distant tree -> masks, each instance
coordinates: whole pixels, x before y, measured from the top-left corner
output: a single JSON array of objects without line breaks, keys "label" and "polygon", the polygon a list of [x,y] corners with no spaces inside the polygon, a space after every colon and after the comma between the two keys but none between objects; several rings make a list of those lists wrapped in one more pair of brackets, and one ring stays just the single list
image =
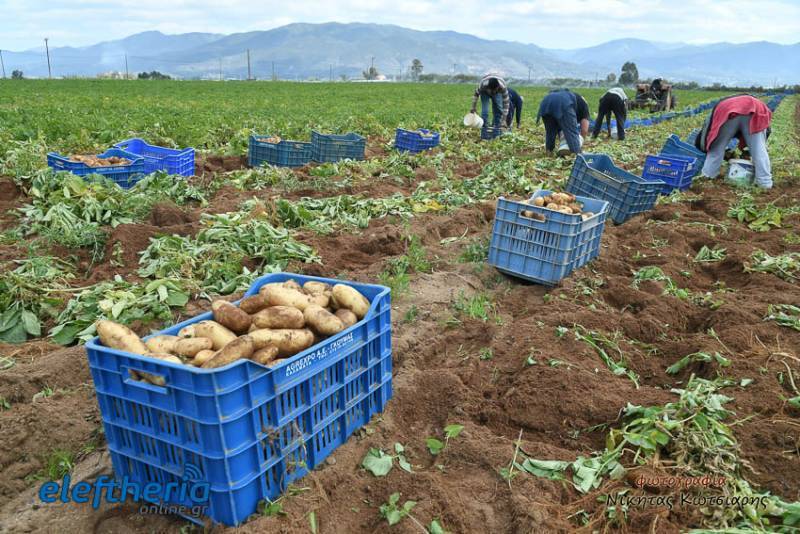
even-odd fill
[{"label": "distant tree", "polygon": [[621,73],[619,78],[619,82],[623,85],[631,85],[639,81],[639,77],[638,68],[634,62],[627,62],[622,66]]},{"label": "distant tree", "polygon": [[414,81],[418,81],[420,76],[422,73],[424,68],[422,63],[419,59],[415,59],[412,61],[411,70],[412,78]]},{"label": "distant tree", "polygon": [[606,78],[606,82],[611,83],[615,82],[616,80],[616,74],[612,72],[613,73],[609,73]]},{"label": "distant tree", "polygon": [[154,70],[150,72],[142,72],[137,75],[138,79],[162,80],[170,80],[171,78],[170,76],[159,72]]},{"label": "distant tree", "polygon": [[24,78],[23,71],[19,70],[13,70],[12,73],[12,79],[22,79]]},{"label": "distant tree", "polygon": [[370,68],[362,72],[364,79],[369,80],[374,80],[378,78],[379,74],[378,69],[373,66],[370,67]]}]

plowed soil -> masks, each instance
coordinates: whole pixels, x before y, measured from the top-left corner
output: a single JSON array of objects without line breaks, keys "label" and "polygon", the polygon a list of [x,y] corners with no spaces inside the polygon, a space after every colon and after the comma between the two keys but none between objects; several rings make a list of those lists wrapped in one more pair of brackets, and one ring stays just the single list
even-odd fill
[{"label": "plowed soil", "polygon": [[[783,239],[800,231],[800,217],[794,216],[767,233],[756,233],[725,215],[735,195],[722,182],[696,185],[697,200],[661,206],[620,226],[606,224],[600,257],[552,289],[502,275],[484,263],[459,260],[466,245],[491,237],[494,203],[470,206],[448,214],[427,214],[412,218],[409,229],[391,219],[373,220],[367,229],[321,237],[310,233],[299,237],[319,252],[322,264],[298,267],[310,274],[376,282],[388,259],[405,254],[409,233],[419,236],[434,267],[431,273],[413,273],[408,293],[393,296],[393,397],[385,411],[335,452],[324,465],[296,484],[302,491],[283,500],[284,517],[254,517],[236,532],[309,532],[309,512],[314,511],[320,532],[382,532],[388,528],[377,509],[394,492],[418,503],[412,514],[427,525],[435,517],[451,532],[565,532],[602,530],[604,508],[595,497],[623,484],[613,481],[586,498],[564,483],[522,474],[508,484],[498,473],[512,458],[518,438],[521,451],[534,458],[570,460],[603,448],[607,427],[614,427],[627,404],[658,405],[676,399],[669,389],[683,385],[691,374],[713,379],[720,372],[733,380],[754,379],[749,386],[726,389],[738,422],[733,429],[751,469],[745,477],[757,487],[792,501],[800,498],[800,412],[782,400],[793,395],[787,380],[782,384],[775,377],[791,368],[797,381],[800,377],[800,333],[763,320],[769,303],[800,303],[798,285],[770,275],[744,271],[755,248],[774,254],[800,250]],[[17,365],[0,372],[0,393],[12,406],[0,414],[0,532],[178,532],[188,524],[179,517],[141,514],[134,505],[42,505],[37,496],[46,457],[55,449],[79,451],[72,481],[112,473],[85,353],[81,347],[62,348],[39,341],[18,346],[0,346],[2,355],[13,355]],[[194,235],[200,211],[159,204],[147,224],[121,225],[112,232],[104,263],[91,272],[90,281],[135,273],[138,256],[152,236],[167,233]],[[619,332],[627,366],[640,376],[640,387],[610,371],[591,348],[569,336],[557,337],[557,327],[578,325],[610,335]],[[626,529],[630,532],[677,532],[699,524],[691,509],[631,509]],[[682,288],[709,293],[723,302],[717,307],[699,305],[664,294],[662,283],[631,284],[633,271],[656,264]],[[404,443],[413,474],[395,468],[386,478],[377,478],[359,467],[369,447],[392,451],[395,443]],[[484,293],[495,307],[488,321],[458,317],[452,304],[458,297]],[[727,369],[696,363],[673,377],[664,370],[678,359],[696,351],[720,352],[733,362]],[[425,437],[438,436],[453,422],[466,428],[435,458],[425,448]],[[698,265],[692,260],[703,245],[727,249],[725,261]],[[208,212],[232,210],[243,198],[234,190],[218,193]],[[796,185],[780,185],[763,199],[798,205]],[[199,173],[235,168],[241,161],[210,157],[198,162]],[[391,529],[399,533],[419,532],[419,527],[407,519]],[[462,176],[479,175],[480,164],[466,163],[459,167]],[[1,201],[13,201],[18,193],[3,184]],[[583,509],[592,521],[584,526],[572,516]],[[113,267],[110,262],[116,246],[121,250]],[[265,190],[256,195],[266,198],[275,193]],[[408,192],[414,186],[390,186]],[[208,303],[192,303],[194,312]],[[213,532],[233,531],[216,525]],[[51,396],[36,395],[47,387]],[[713,328],[720,341],[707,334]]]}]

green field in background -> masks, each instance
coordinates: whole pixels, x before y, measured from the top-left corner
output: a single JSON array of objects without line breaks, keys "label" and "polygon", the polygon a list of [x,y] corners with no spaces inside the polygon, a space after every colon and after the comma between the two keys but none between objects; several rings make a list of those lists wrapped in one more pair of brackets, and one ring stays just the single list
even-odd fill
[{"label": "green field in background", "polygon": [[[105,148],[111,143],[133,136],[144,137],[150,143],[192,147],[228,153],[241,153],[250,132],[277,134],[285,138],[308,139],[313,128],[326,132],[352,131],[389,138],[396,127],[445,129],[458,125],[470,106],[475,84],[349,83],[75,80],[1,80],[0,85],[0,141],[40,139],[52,150],[67,152],[86,151]],[[549,88],[517,87],[525,102],[523,122],[533,122],[539,102]],[[717,97],[723,93],[709,91],[678,91],[678,109]],[[605,88],[577,89],[588,100],[594,117],[597,103]]]}]

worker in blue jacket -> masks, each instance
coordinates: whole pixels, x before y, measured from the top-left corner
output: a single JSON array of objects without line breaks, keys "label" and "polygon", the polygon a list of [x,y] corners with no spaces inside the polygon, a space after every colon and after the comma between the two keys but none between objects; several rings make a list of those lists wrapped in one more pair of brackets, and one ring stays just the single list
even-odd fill
[{"label": "worker in blue jacket", "polygon": [[537,124],[540,118],[544,124],[546,133],[545,138],[545,146],[548,153],[554,150],[559,133],[563,133],[570,151],[576,154],[581,153],[581,136],[585,139],[588,134],[590,114],[588,104],[582,96],[568,89],[559,89],[549,92],[541,101],[537,117]]},{"label": "worker in blue jacket", "polygon": [[511,129],[514,117],[516,114],[516,128],[520,127],[522,108],[524,100],[522,96],[518,94],[515,90],[509,87],[508,90],[510,101],[509,110],[506,119],[506,128]]}]

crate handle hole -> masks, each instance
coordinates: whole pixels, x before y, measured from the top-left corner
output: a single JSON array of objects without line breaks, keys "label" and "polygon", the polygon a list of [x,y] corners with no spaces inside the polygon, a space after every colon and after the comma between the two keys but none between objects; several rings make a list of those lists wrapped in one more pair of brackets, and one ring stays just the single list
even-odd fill
[{"label": "crate handle hole", "polygon": [[123,367],[122,370],[125,377],[124,381],[127,385],[137,387],[159,393],[164,394],[168,394],[167,381],[167,376],[157,373],[149,372],[136,369]]},{"label": "crate handle hole", "polygon": [[544,215],[534,212],[531,210],[522,210],[519,215],[524,218],[541,222],[546,222],[546,218]]}]

